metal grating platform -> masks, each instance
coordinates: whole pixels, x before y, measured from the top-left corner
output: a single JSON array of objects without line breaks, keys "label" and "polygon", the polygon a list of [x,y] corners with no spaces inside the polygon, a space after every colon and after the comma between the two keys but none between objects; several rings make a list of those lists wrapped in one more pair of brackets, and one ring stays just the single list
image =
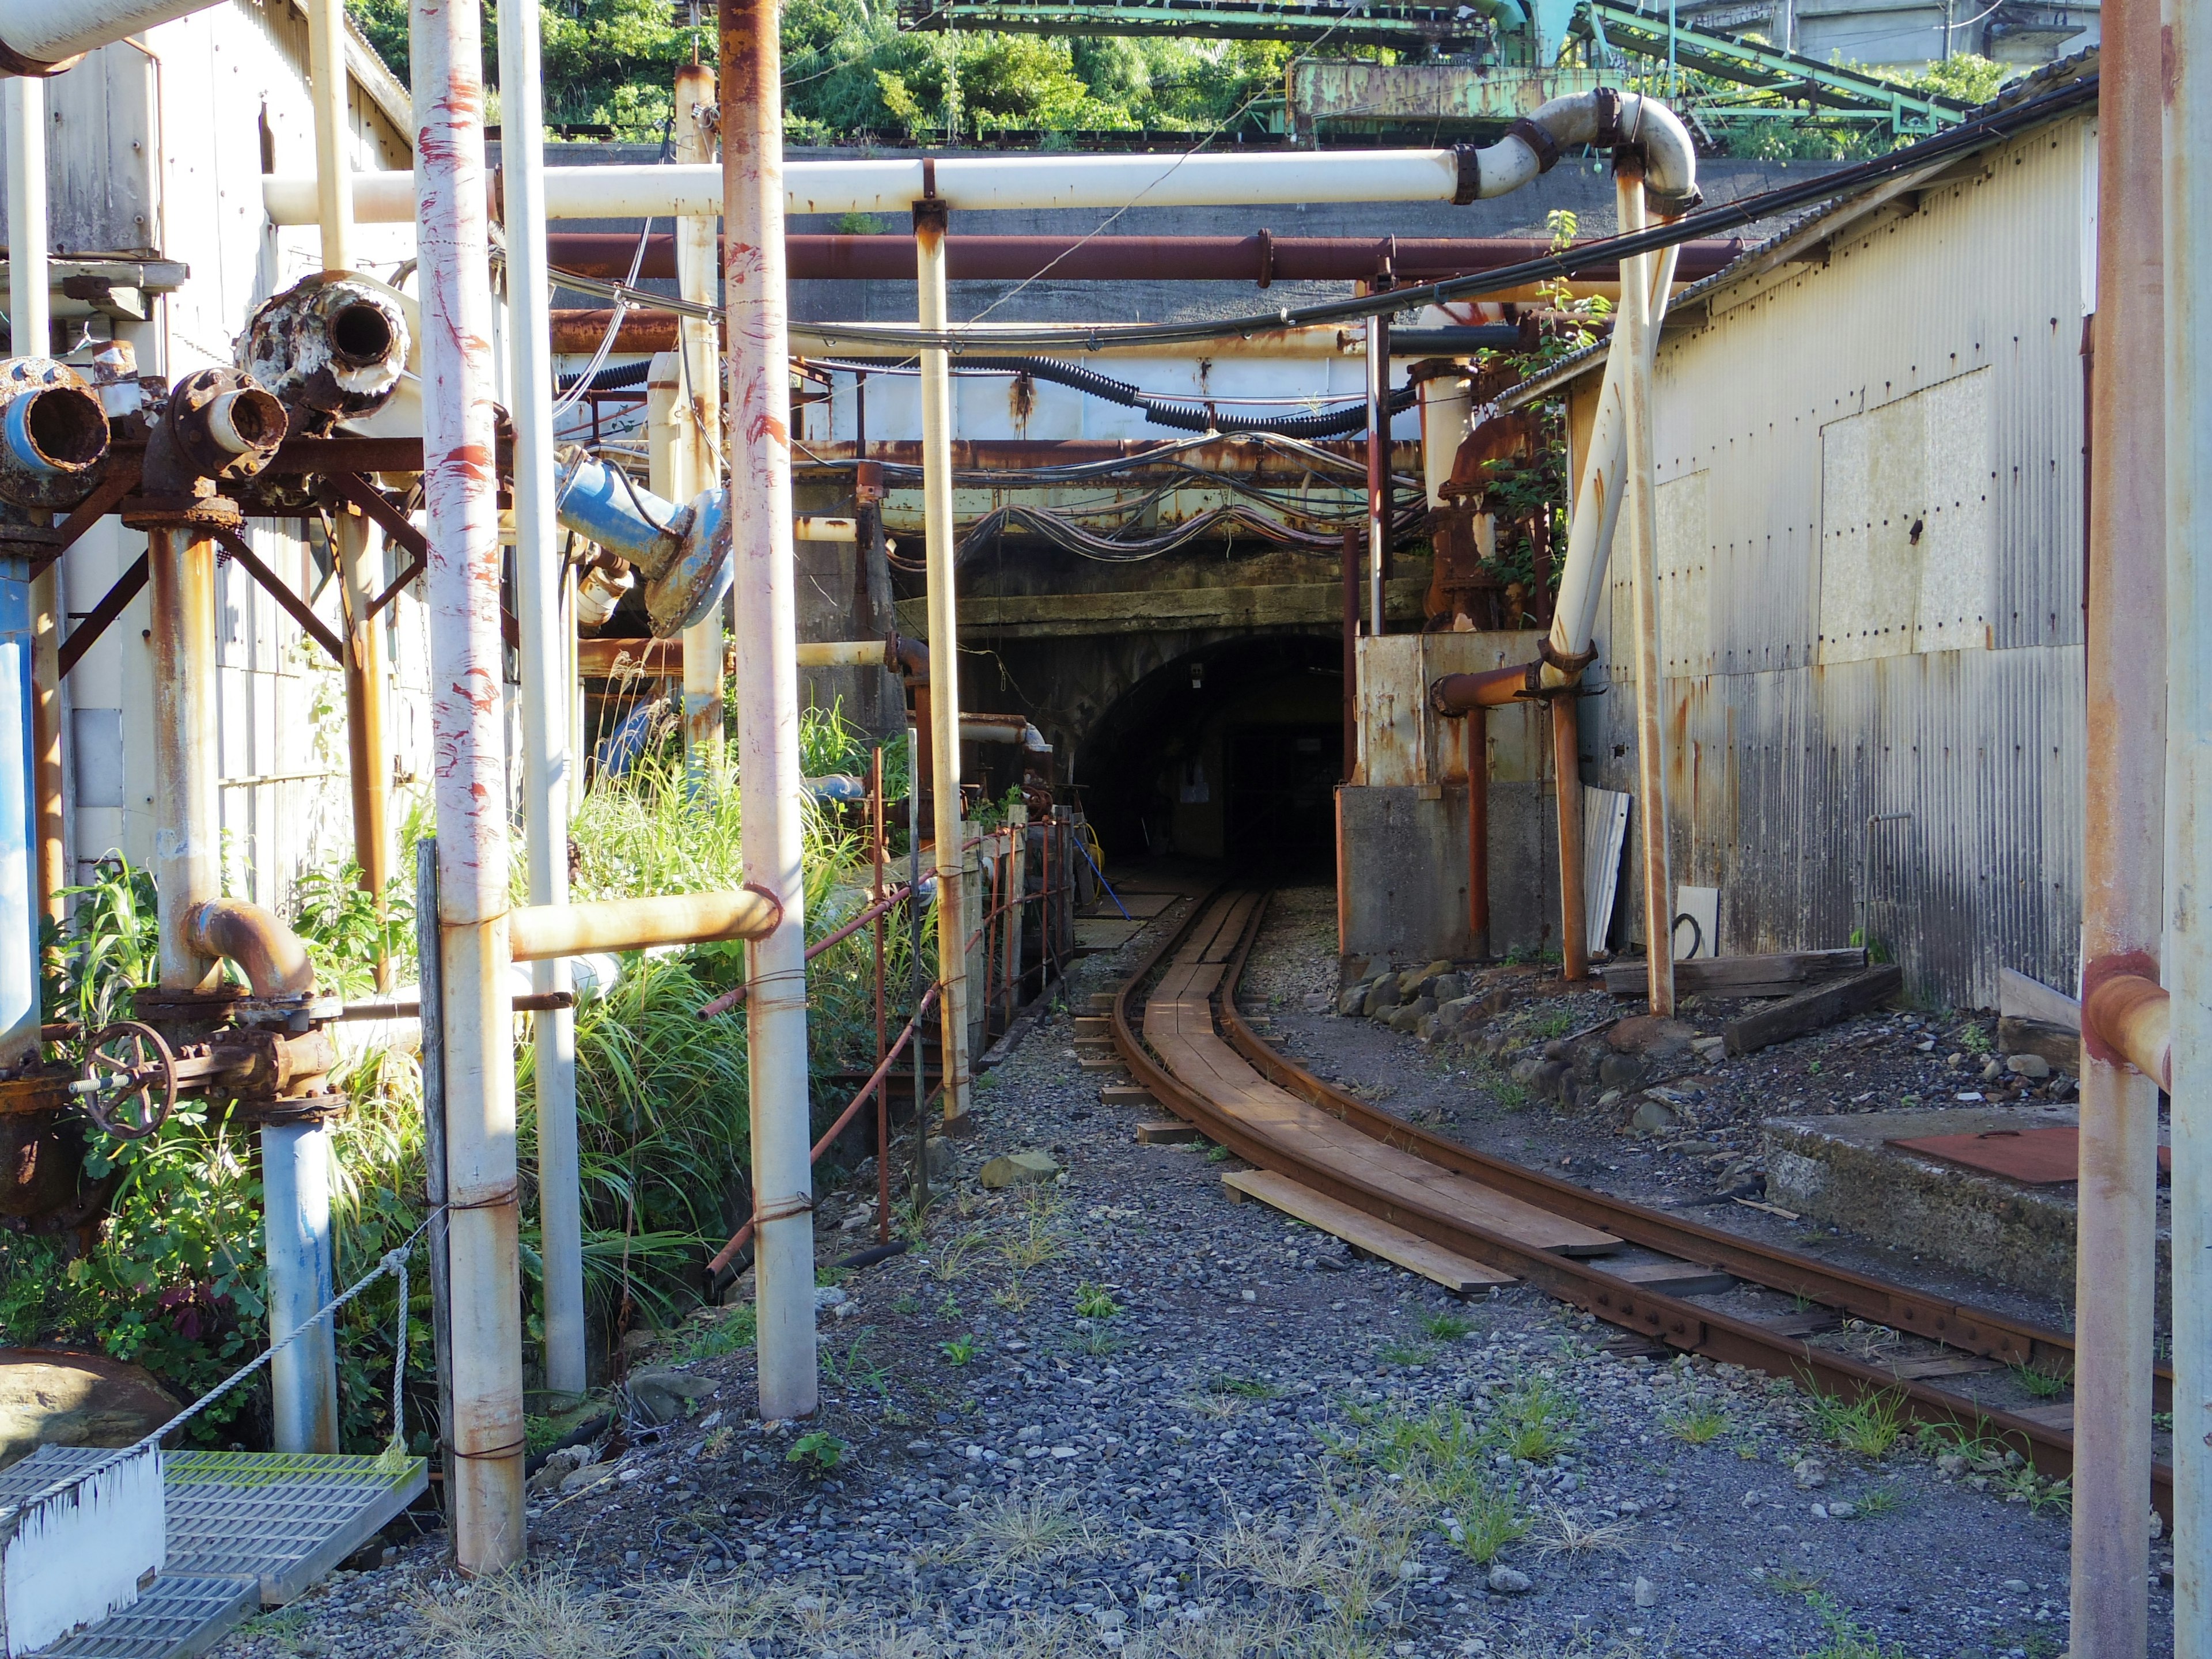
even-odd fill
[{"label": "metal grating platform", "polygon": [[[394,1467],[370,1455],[189,1450],[164,1455],[167,1559],[166,1569],[136,1605],[46,1650],[53,1659],[192,1659],[258,1605],[275,1607],[295,1598],[392,1521],[428,1484],[426,1460],[408,1458]],[[74,1476],[112,1455],[100,1449],[46,1447],[0,1473],[0,1506],[28,1499],[56,1481]]]}]

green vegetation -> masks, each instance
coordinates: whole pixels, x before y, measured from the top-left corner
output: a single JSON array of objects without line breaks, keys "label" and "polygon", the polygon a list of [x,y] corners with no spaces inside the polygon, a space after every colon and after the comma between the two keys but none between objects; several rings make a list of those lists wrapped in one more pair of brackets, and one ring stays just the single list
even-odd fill
[{"label": "green vegetation", "polygon": [[1267,1380],[1232,1376],[1221,1376],[1214,1378],[1206,1386],[1212,1393],[1255,1400],[1268,1400],[1279,1397],[1282,1391],[1279,1386]]},{"label": "green vegetation", "polygon": [[[749,1133],[743,1015],[699,1020],[697,1007],[738,981],[743,957],[736,947],[714,945],[662,956],[630,956],[617,984],[577,1006],[578,1109],[586,1287],[594,1334],[611,1343],[638,1323],[673,1330],[700,1302],[705,1256],[744,1218]],[[118,1178],[112,1217],[90,1254],[73,1259],[66,1242],[0,1231],[0,1344],[70,1343],[145,1365],[187,1399],[217,1382],[265,1343],[259,1184],[252,1133],[219,1100],[184,1102],[160,1133],[126,1145],[91,1135],[84,1168],[91,1179]],[[672,738],[665,738],[623,778],[594,780],[574,821],[578,897],[729,887],[740,881],[734,796],[694,798]],[[419,1083],[412,1054],[378,1048],[346,1062],[331,1079],[349,1105],[336,1125],[332,1205],[336,1279],[349,1285],[417,1231],[424,1213]],[[46,1018],[96,1024],[129,1015],[135,988],[154,979],[156,899],[149,876],[116,860],[74,896],[70,924],[46,940]],[[325,984],[349,995],[368,988],[380,945],[412,977],[410,893],[395,883],[382,921],[343,866],[307,872],[294,884],[292,913]],[[387,1276],[337,1314],[342,1438],[348,1450],[378,1450],[392,1428],[388,1393],[398,1286]],[[817,958],[809,972],[811,1059],[818,1078],[873,1053],[872,941],[865,933]],[[805,858],[809,931],[827,933],[860,902],[860,846],[825,818],[810,824]],[[532,1043],[516,1054],[526,1343],[542,1340]],[[428,1275],[418,1251],[410,1287],[407,1424],[419,1451],[433,1404]],[[253,1443],[265,1435],[265,1391],[249,1384],[194,1421],[200,1440]],[[733,1351],[752,1340],[746,1308],[678,1340],[693,1358]],[[854,733],[833,714],[813,713],[805,735],[813,748],[853,748]],[[890,929],[893,985],[905,981],[904,929]],[[826,1081],[815,1092],[817,1122],[844,1101]],[[409,824],[398,867],[410,870],[416,822]]]},{"label": "green vegetation", "polygon": [[1703,1445],[1718,1437],[1729,1426],[1729,1418],[1716,1403],[1698,1400],[1681,1405],[1662,1418],[1662,1425],[1668,1434],[1690,1444]]},{"label": "green vegetation", "polygon": [[1382,1364],[1407,1366],[1425,1365],[1436,1358],[1436,1350],[1425,1345],[1393,1340],[1383,1344],[1376,1352],[1376,1360]]},{"label": "green vegetation", "polygon": [[2063,1374],[2056,1374],[2033,1365],[2018,1364],[2008,1368],[2014,1381],[2032,1396],[2041,1399],[2051,1399],[2069,1391],[2072,1386],[2072,1371],[2070,1367]]},{"label": "green vegetation", "polygon": [[1877,1637],[1862,1629],[1826,1593],[1814,1589],[1804,1594],[1825,1627],[1825,1641],[1806,1656],[1806,1659],[1912,1659],[1906,1649],[1882,1643]]},{"label": "green vegetation", "polygon": [[964,1366],[971,1362],[977,1352],[977,1342],[972,1334],[964,1334],[939,1346],[939,1350],[948,1363],[957,1367]]},{"label": "green vegetation", "polygon": [[1868,1458],[1881,1459],[1894,1446],[1904,1430],[1902,1395],[1893,1391],[1879,1392],[1848,1402],[1840,1395],[1824,1393],[1808,1382],[1804,1409],[1816,1431],[1844,1449]]},{"label": "green vegetation", "polygon": [[1473,1322],[1454,1313],[1440,1312],[1424,1316],[1420,1322],[1425,1331],[1431,1336],[1444,1341],[1455,1341],[1462,1339],[1474,1328]]},{"label": "green vegetation", "polygon": [[1080,1316],[1094,1319],[1113,1318],[1122,1310],[1103,1287],[1086,1282],[1079,1287],[1074,1302],[1075,1311]]},{"label": "green vegetation", "polygon": [[786,1462],[799,1466],[810,1478],[823,1478],[836,1470],[845,1461],[849,1449],[845,1442],[828,1431],[817,1430],[799,1437],[786,1454]]}]

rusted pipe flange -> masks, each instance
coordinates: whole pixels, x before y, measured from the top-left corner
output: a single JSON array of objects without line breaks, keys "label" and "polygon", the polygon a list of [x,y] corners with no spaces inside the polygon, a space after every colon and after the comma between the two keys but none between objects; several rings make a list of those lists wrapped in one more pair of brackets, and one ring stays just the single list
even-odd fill
[{"label": "rusted pipe flange", "polygon": [[264,1127],[316,1126],[331,1124],[350,1109],[350,1097],[340,1091],[332,1091],[258,1100],[240,1099],[235,1103],[232,1115],[234,1119]]},{"label": "rusted pipe flange", "polygon": [[151,491],[163,493],[192,489],[197,480],[234,481],[252,477],[267,468],[287,434],[289,420],[283,404],[252,376],[238,369],[224,367],[199,369],[175,382],[149,440],[141,472]]},{"label": "rusted pipe flange", "polygon": [[0,367],[0,498],[21,508],[52,511],[76,506],[97,487],[108,456],[111,426],[97,392],[71,367],[46,356],[11,358]]},{"label": "rusted pipe flange", "polygon": [[239,530],[245,521],[239,504],[227,496],[213,494],[203,495],[130,496],[118,504],[118,515],[126,528],[140,531],[168,530],[195,531]]}]

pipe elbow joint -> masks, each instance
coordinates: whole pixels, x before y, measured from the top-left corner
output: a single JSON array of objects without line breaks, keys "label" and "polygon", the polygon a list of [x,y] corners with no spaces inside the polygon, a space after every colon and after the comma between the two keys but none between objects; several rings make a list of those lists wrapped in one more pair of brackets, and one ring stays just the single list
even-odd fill
[{"label": "pipe elbow joint", "polygon": [[896,664],[909,685],[927,686],[930,679],[930,652],[926,641],[903,635],[895,635],[893,648]]},{"label": "pipe elbow joint", "polygon": [[289,431],[289,418],[283,403],[250,374],[236,368],[217,368],[198,370],[179,380],[173,388],[149,441],[141,472],[148,495],[189,495],[202,478],[223,483],[251,478],[267,468]]},{"label": "pipe elbow joint", "polygon": [[1552,100],[1512,124],[1503,138],[1488,147],[1458,146],[1459,179],[1454,202],[1462,204],[1512,193],[1553,167],[1567,149],[1585,145],[1632,149],[1644,159],[1646,188],[1656,209],[1668,218],[1677,217],[1703,199],[1697,185],[1695,147],[1686,127],[1670,108],[1643,94],[1602,88]]},{"label": "pipe elbow joint", "polygon": [[303,942],[284,922],[262,907],[244,900],[220,898],[193,907],[183,919],[186,943],[198,953],[234,962],[245,973],[255,997],[268,1000],[295,1000],[311,994],[316,985],[315,969]]},{"label": "pipe elbow joint", "polygon": [[390,401],[399,387],[411,345],[406,317],[397,297],[380,284],[343,274],[318,273],[267,301],[254,313],[236,347],[237,363],[280,398],[301,432],[320,435],[339,421],[373,414]]},{"label": "pipe elbow joint", "polygon": [[710,616],[731,585],[733,574],[733,525],[727,509],[727,493],[718,488],[704,493],[672,522],[672,530],[680,527],[678,553],[659,573],[648,574],[644,588],[649,632],[655,638],[672,638]]}]

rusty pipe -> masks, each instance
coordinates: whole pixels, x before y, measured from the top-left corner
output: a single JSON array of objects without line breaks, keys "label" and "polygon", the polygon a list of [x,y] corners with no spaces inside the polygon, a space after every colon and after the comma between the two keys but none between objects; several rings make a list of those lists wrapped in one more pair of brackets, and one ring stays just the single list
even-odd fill
[{"label": "rusty pipe", "polygon": [[219,817],[215,767],[219,739],[216,706],[215,550],[213,541],[183,532],[156,528],[148,532],[149,615],[154,670],[155,818],[153,868],[160,913],[159,984],[165,992],[211,989],[216,963],[210,953],[196,945],[185,920],[195,906],[220,898]]},{"label": "rusty pipe", "polygon": [[2154,967],[2148,957],[2134,952],[2125,957],[2101,958],[2084,969],[2085,996],[2081,1006],[2083,1046],[2092,1058],[2111,1064],[2126,1064],[2169,1092],[2172,1086],[2172,999],[2169,992],[2142,969]]},{"label": "rusty pipe", "polygon": [[902,635],[895,635],[891,643],[891,653],[896,666],[910,685],[926,686],[929,684],[930,668],[930,651],[926,641]]},{"label": "rusty pipe", "polygon": [[[1290,282],[1363,280],[1374,275],[1386,245],[1386,238],[1276,236],[1263,231],[1242,236],[1100,235],[1089,237],[951,234],[945,240],[949,281],[1025,281],[1049,272],[1058,281]],[[794,234],[785,240],[791,280],[908,282],[915,276],[910,249],[901,236]],[[1425,282],[1485,271],[1546,257],[1555,251],[1543,238],[1387,238],[1400,279]],[[549,236],[551,264],[578,275],[610,279],[627,277],[638,239],[626,233],[569,231]],[[1685,243],[1679,275],[1690,281],[1713,274],[1753,245],[1740,239],[1710,239]],[[638,274],[642,280],[676,276],[675,237],[663,232],[649,238]],[[1578,283],[1618,280],[1618,261],[1601,258],[1572,269]]]},{"label": "rusty pipe", "polygon": [[110,425],[97,392],[68,367],[46,357],[17,357],[0,366],[0,498],[20,507],[52,510],[74,506],[96,488],[109,449]]},{"label": "rusty pipe", "polygon": [[245,972],[254,996],[269,1000],[289,1000],[311,994],[316,983],[315,971],[303,942],[284,922],[265,908],[246,900],[222,896],[192,906],[182,919],[185,940],[199,955],[231,961]]},{"label": "rusty pipe", "polygon": [[1486,711],[1477,708],[1468,720],[1466,734],[1468,795],[1468,948],[1471,954],[1488,955],[1488,937],[1491,927],[1488,849],[1488,723]]},{"label": "rusty pipe", "polygon": [[963,711],[960,716],[960,739],[963,742],[1018,744],[1031,752],[1051,753],[1052,746],[1024,716]]},{"label": "rusty pipe", "polygon": [[653,896],[560,905],[517,907],[509,915],[510,954],[514,961],[535,961],[602,952],[618,952],[656,946],[766,938],[781,924],[784,909],[773,892],[750,885],[731,891]]},{"label": "rusty pipe", "polygon": [[371,415],[389,403],[401,385],[411,345],[407,318],[398,295],[368,278],[326,271],[313,275],[265,301],[252,316],[238,349],[239,366],[273,392],[298,416],[302,431],[325,431],[333,422]]},{"label": "rusty pipe", "polygon": [[191,495],[200,479],[227,483],[256,477],[273,460],[289,430],[289,418],[283,404],[250,375],[233,368],[214,368],[198,370],[176,382],[148,441],[141,470],[142,489],[149,496]]},{"label": "rusty pipe", "polygon": [[1452,719],[1540,696],[1541,661],[1524,665],[1513,665],[1468,673],[1455,673],[1441,676],[1431,684],[1429,695],[1431,709],[1438,715]]}]

